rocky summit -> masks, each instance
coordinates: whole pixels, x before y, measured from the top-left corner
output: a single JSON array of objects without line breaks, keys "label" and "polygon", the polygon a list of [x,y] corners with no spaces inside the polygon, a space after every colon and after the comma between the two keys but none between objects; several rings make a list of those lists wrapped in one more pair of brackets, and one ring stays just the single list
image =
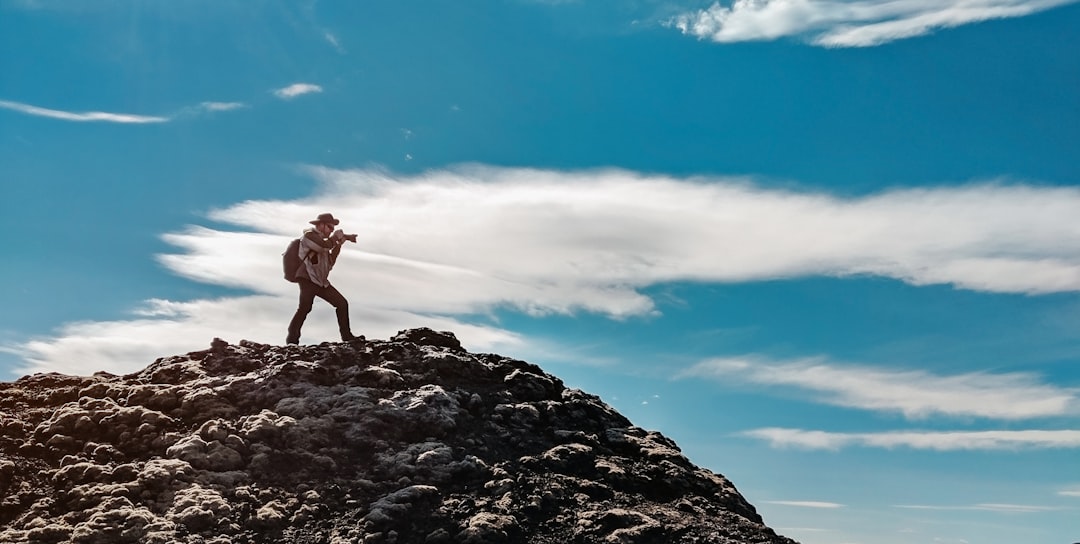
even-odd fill
[{"label": "rocky summit", "polygon": [[208,350],[159,359],[140,372],[123,376],[100,373],[86,377],[39,373],[0,386],[0,543],[384,543],[388,544],[485,543],[794,543],[772,531],[726,478],[690,463],[671,439],[637,427],[595,396],[570,388],[535,365],[503,356],[468,353],[451,333],[414,328],[387,340],[281,347],[242,341],[236,346],[216,338]]}]

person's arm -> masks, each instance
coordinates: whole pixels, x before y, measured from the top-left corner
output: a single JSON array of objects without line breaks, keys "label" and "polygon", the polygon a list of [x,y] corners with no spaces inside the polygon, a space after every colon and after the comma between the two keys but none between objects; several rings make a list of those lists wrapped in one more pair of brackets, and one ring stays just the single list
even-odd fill
[{"label": "person's arm", "polygon": [[342,247],[347,239],[356,242],[356,235],[347,235],[340,229],[336,229],[330,236],[329,240],[333,242],[336,245],[330,251],[331,265],[335,264]]},{"label": "person's arm", "polygon": [[[334,241],[323,237],[317,232],[312,230],[305,232],[301,238],[301,259],[305,261],[309,261],[313,264],[318,261],[320,255],[327,256],[332,249],[337,245]],[[330,256],[331,260],[334,257]]]},{"label": "person's arm", "polygon": [[320,253],[324,253],[340,245],[332,239],[324,238],[316,231],[308,231],[304,233],[302,244],[310,250]]}]

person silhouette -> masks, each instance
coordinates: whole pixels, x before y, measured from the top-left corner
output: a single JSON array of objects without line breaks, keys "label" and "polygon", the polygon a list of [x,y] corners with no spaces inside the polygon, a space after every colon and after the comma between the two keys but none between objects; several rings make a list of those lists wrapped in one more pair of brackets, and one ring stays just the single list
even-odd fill
[{"label": "person silhouette", "polygon": [[329,281],[329,274],[337,259],[343,244],[347,241],[357,242],[357,234],[345,234],[338,226],[341,222],[330,213],[324,213],[308,223],[314,225],[306,229],[301,237],[298,251],[301,264],[295,275],[300,290],[298,307],[289,324],[286,344],[298,344],[301,334],[301,329],[308,315],[312,309],[315,297],[321,298],[330,304],[335,310],[340,334],[343,341],[350,341],[357,338],[351,332],[348,301]]}]

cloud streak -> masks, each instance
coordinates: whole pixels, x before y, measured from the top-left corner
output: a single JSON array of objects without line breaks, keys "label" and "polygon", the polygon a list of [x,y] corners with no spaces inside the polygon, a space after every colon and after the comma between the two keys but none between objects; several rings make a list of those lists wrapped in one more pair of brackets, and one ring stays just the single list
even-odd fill
[{"label": "cloud streak", "polygon": [[323,88],[318,85],[307,83],[296,83],[277,89],[271,92],[276,96],[284,100],[289,100],[307,94],[319,93],[323,92]]},{"label": "cloud streak", "polygon": [[[856,199],[842,199],[823,194],[760,189],[743,179],[718,178],[681,180],[614,170],[573,172],[471,167],[399,178],[375,170],[347,171],[313,168],[311,172],[325,183],[326,193],[304,203],[339,209],[364,223],[361,248],[384,257],[441,265],[475,277],[491,295],[470,292],[467,297],[483,308],[501,303],[543,312],[595,311],[617,317],[653,312],[652,301],[635,289],[670,281],[744,282],[808,276],[883,276],[916,285],[946,284],[977,291],[1032,294],[1080,291],[1080,226],[1072,219],[1080,213],[1080,189],[993,185],[898,190]],[[214,214],[215,219],[279,233],[289,213],[302,208],[295,203],[251,201]],[[223,233],[219,249],[224,249],[233,234]]]},{"label": "cloud streak", "polygon": [[340,42],[339,38],[333,33],[329,31],[324,31],[323,36],[326,41],[340,54],[345,54],[346,50]]},{"label": "cloud streak", "polygon": [[708,8],[678,15],[670,23],[685,34],[722,43],[769,40],[792,36],[804,38],[814,45],[829,47],[863,47],[879,45],[897,40],[929,34],[936,30],[955,27],[995,19],[1020,17],[1072,3],[1077,0],[737,0],[726,5],[717,2]]},{"label": "cloud streak", "polygon": [[813,450],[838,450],[850,447],[862,447],[888,449],[904,448],[917,450],[948,451],[1009,450],[1032,449],[1069,449],[1080,448],[1080,430],[1033,430],[947,431],[937,432],[903,431],[876,433],[842,433],[786,428],[762,428],[743,432],[744,436],[765,441],[775,448],[797,448]]},{"label": "cloud streak", "polygon": [[44,108],[28,104],[10,101],[0,100],[0,108],[7,109],[29,115],[75,122],[100,122],[126,124],[155,124],[172,122],[178,118],[224,112],[245,108],[247,104],[240,102],[222,102],[208,101],[202,102],[197,105],[184,108],[175,114],[166,116],[149,116],[130,114],[99,112],[73,112]]},{"label": "cloud streak", "polygon": [[148,124],[169,122],[170,117],[150,116],[132,114],[101,112],[72,112],[45,108],[12,101],[0,100],[0,108],[6,109],[29,115],[78,122],[102,122],[126,124]]},{"label": "cloud streak", "polygon": [[202,102],[199,106],[200,109],[210,112],[215,112],[230,111],[246,107],[246,104],[239,102],[215,102],[209,101],[207,102]]},{"label": "cloud streak", "polygon": [[[54,370],[80,359],[99,366],[109,361],[106,351],[133,365],[143,365],[119,344],[148,330],[199,348],[213,335],[280,343],[281,329],[295,306],[295,286],[282,280],[279,260],[286,243],[318,213],[329,211],[344,219],[343,228],[359,234],[359,244],[347,246],[334,272],[335,282],[358,308],[399,316],[391,322],[404,328],[431,321],[458,331],[465,316],[483,316],[501,308],[537,315],[591,312],[619,320],[656,313],[656,304],[641,290],[659,283],[684,281],[730,283],[814,276],[846,277],[873,274],[917,285],[942,284],[982,291],[1032,294],[1080,291],[1080,189],[987,184],[958,187],[892,191],[860,198],[760,188],[746,179],[714,178],[675,179],[616,170],[570,172],[473,166],[400,177],[380,170],[306,169],[323,184],[317,194],[295,201],[248,201],[211,213],[209,219],[239,228],[235,231],[194,226],[163,236],[178,252],[158,257],[169,271],[197,281],[238,288],[269,298],[242,299],[246,315],[272,316],[268,319],[215,322],[213,329],[200,326],[214,311],[229,312],[227,301],[194,301],[176,316],[156,316],[153,323],[135,322],[126,334],[123,321],[108,324],[106,333],[115,343],[95,359],[59,345],[89,349],[70,338],[89,343],[92,324],[75,325],[21,347],[33,370]],[[514,336],[496,327],[478,327],[473,335],[477,344],[488,345]],[[304,341],[334,339],[334,333],[313,328]],[[1034,413],[1054,411],[1030,401]],[[161,353],[142,351],[151,358]]]},{"label": "cloud streak", "polygon": [[[102,370],[117,373],[128,373],[142,368],[164,354],[177,354],[206,348],[212,338],[220,337],[234,343],[242,339],[271,344],[283,344],[287,322],[296,308],[296,297],[258,295],[183,302],[152,300],[134,311],[136,318],[128,320],[72,323],[64,326],[54,338],[35,339],[9,350],[25,358],[26,366],[18,371],[25,373],[53,371],[74,375],[86,375]],[[475,325],[444,317],[420,315],[356,304],[352,312],[354,330],[363,331],[369,338],[388,338],[404,329],[421,326],[454,331],[466,347],[475,350],[521,346],[521,339],[513,333],[495,328]],[[337,339],[336,322],[330,307],[316,307],[304,327],[305,342]]]},{"label": "cloud streak", "polygon": [[929,505],[894,505],[894,508],[920,510],[947,511],[982,511],[1000,513],[1036,513],[1062,510],[1062,508],[1046,506],[999,503],[979,503],[981,504],[957,506]]},{"label": "cloud streak", "polygon": [[763,501],[769,504],[817,509],[833,509],[844,508],[845,505],[833,502],[817,501]]},{"label": "cloud streak", "polygon": [[859,366],[839,366],[817,358],[783,363],[753,358],[719,358],[704,361],[681,373],[680,377],[702,377],[728,383],[732,381],[765,385],[794,387],[809,391],[816,401],[832,405],[874,411],[902,413],[906,418],[923,418],[934,415],[1017,420],[1064,415],[1075,411],[1079,401],[1075,392],[1042,383],[1034,375],[1019,373],[1000,374],[976,373],[942,376],[919,370],[896,370]]}]

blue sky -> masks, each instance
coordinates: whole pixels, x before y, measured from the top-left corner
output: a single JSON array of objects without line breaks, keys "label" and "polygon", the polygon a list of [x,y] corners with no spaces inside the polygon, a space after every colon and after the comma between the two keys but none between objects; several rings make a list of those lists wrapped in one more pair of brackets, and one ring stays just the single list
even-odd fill
[{"label": "blue sky", "polygon": [[[491,351],[527,359],[613,405],[637,424],[673,437],[694,462],[730,477],[775,529],[806,544],[862,544],[1072,542],[1080,539],[1080,221],[1080,3],[1067,0],[743,0],[318,2],[0,0],[0,218],[6,250],[0,295],[0,374],[128,372],[164,356],[204,348],[214,336],[282,344],[297,294],[279,275],[283,246],[320,212],[332,211],[360,241],[347,247],[331,278],[351,302],[355,333],[378,339],[417,325],[455,331],[471,351]],[[335,340],[333,312],[322,303],[305,325],[303,342]]]}]

